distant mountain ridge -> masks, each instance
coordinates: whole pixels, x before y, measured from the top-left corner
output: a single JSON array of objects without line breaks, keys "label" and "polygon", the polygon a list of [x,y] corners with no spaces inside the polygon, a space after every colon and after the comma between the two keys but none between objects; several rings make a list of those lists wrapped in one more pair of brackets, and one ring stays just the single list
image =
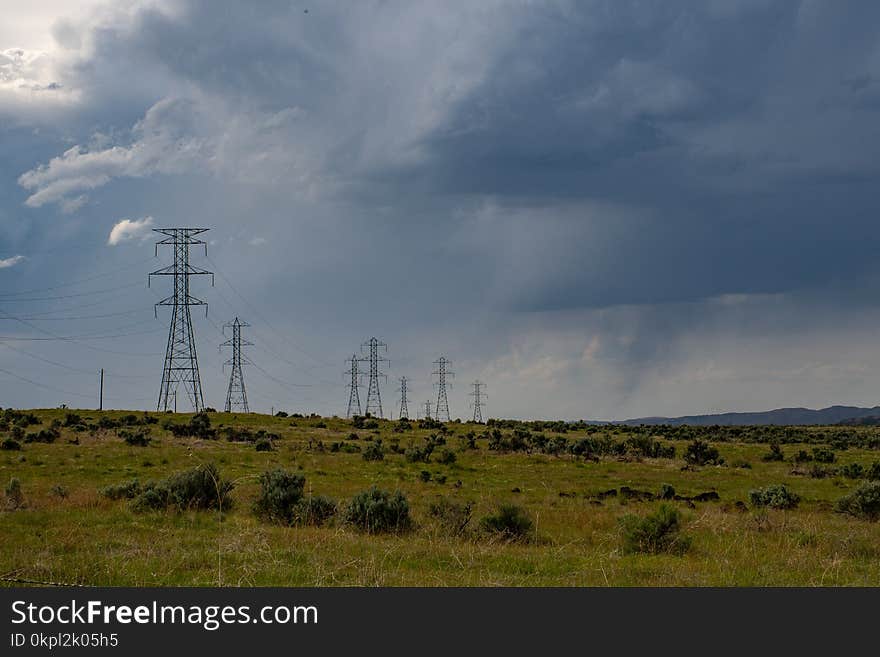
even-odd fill
[{"label": "distant mountain ridge", "polygon": [[817,410],[805,408],[783,408],[760,412],[727,413],[673,417],[650,417],[636,418],[613,422],[612,424],[635,425],[643,424],[657,425],[661,424],[672,425],[687,425],[706,426],[717,425],[728,426],[751,425],[802,425],[850,423],[861,419],[880,417],[880,406],[869,408],[836,405]]}]

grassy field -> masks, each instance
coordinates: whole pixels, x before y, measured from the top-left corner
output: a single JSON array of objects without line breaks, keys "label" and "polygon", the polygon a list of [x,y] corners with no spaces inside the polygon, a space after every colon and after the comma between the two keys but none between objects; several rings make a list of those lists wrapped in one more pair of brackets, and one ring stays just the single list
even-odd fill
[{"label": "grassy field", "polygon": [[[463,435],[487,431],[484,425],[448,423],[445,441],[457,456],[453,464],[413,463],[388,447],[422,445],[435,428],[393,432],[395,422],[379,421],[376,429],[354,429],[350,420],[210,413],[211,427],[219,430],[217,440],[175,436],[162,426],[166,419],[186,423],[191,416],[154,414],[160,422],[145,426],[152,440],[148,446],[129,446],[116,428],[97,428],[100,419],[119,420],[126,412],[75,411],[83,417],[79,427],[63,427],[53,443],[21,441],[21,449],[0,451],[0,485],[18,478],[25,506],[0,512],[0,575],[8,586],[15,579],[93,585],[469,586],[790,585],[880,585],[880,524],[834,513],[833,502],[861,483],[838,475],[811,478],[808,465],[792,464],[791,457],[837,435],[876,435],[873,427],[800,428],[784,444],[785,461],[764,461],[767,443],[713,440],[726,464],[687,467],[683,458],[688,440],[667,440],[661,427],[652,437],[676,449],[675,458],[643,458],[629,454],[590,460],[564,455],[489,450],[487,438],[476,439],[477,449],[466,449]],[[372,486],[405,493],[416,527],[407,534],[366,535],[337,519],[322,527],[279,526],[260,521],[252,511],[262,471],[279,466],[306,476],[305,493],[332,496],[343,508],[353,495]],[[167,511],[134,513],[126,500],[109,500],[99,489],[135,478],[146,483],[210,461],[234,484],[232,509],[222,511]],[[682,512],[684,533],[692,545],[684,554],[626,554],[622,548],[619,518],[627,514],[648,515],[662,503],[657,500],[640,501],[596,494],[623,486],[656,494],[667,483],[682,497],[715,490],[720,500],[703,502],[672,501]],[[533,540],[515,543],[480,531],[479,520],[501,503],[521,505],[534,524]],[[474,504],[470,529],[460,536],[449,535],[428,513],[429,505],[440,497]],[[802,497],[799,507],[791,510],[756,509],[749,504],[749,490],[781,482]],[[222,433],[227,426],[277,434],[273,451],[257,451],[253,442],[231,442]],[[835,469],[852,462],[868,467],[880,457],[878,449],[842,448],[837,444]],[[380,439],[386,451],[383,461],[366,461],[359,452],[334,451],[333,442],[361,449]],[[67,410],[35,410],[39,423],[25,428],[30,434],[65,421]],[[591,435],[622,441],[630,434],[627,428],[602,428]],[[585,428],[559,434],[544,430],[546,438],[560,437],[572,442],[585,436]]]}]

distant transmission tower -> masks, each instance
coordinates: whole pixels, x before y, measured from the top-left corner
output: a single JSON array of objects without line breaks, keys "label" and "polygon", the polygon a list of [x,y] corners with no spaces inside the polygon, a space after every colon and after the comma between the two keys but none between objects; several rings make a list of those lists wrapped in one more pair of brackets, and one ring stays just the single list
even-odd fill
[{"label": "distant transmission tower", "polygon": [[226,328],[232,327],[232,337],[219,346],[232,346],[232,356],[225,364],[232,366],[225,406],[225,412],[229,413],[235,410],[245,413],[249,413],[246,390],[243,377],[241,347],[254,344],[248,341],[241,341],[241,328],[250,326],[249,324],[240,322],[237,316],[234,321],[223,326],[224,336]]},{"label": "distant transmission tower", "polygon": [[207,257],[207,243],[194,237],[210,229],[200,228],[162,228],[153,231],[167,236],[156,243],[155,252],[157,257],[159,245],[170,245],[174,247],[174,261],[172,265],[149,273],[148,286],[152,276],[173,276],[173,294],[154,305],[169,305],[173,307],[157,410],[167,410],[175,403],[177,387],[182,383],[195,411],[204,410],[204,405],[190,311],[190,306],[207,304],[189,294],[190,276],[211,274],[213,283],[213,273],[189,264],[189,246],[194,245],[204,245]]},{"label": "distant transmission tower", "polygon": [[399,378],[400,384],[400,404],[399,419],[409,418],[407,392],[407,388],[408,378],[404,376]]},{"label": "distant transmission tower", "polygon": [[354,415],[361,415],[361,406],[359,396],[359,387],[361,387],[358,370],[358,365],[359,359],[355,353],[345,362],[350,363],[350,368],[344,374],[351,377],[348,385],[350,392],[346,417],[350,418]]},{"label": "distant transmission tower", "polygon": [[477,423],[483,423],[482,412],[482,399],[487,395],[481,390],[486,384],[479,381],[475,381],[472,383],[473,391],[469,394],[475,399],[471,405],[474,410],[473,417],[473,421]]},{"label": "distant transmission tower", "polygon": [[429,399],[424,402],[424,418],[429,419],[431,418],[431,400]]},{"label": "distant transmission tower", "polygon": [[432,373],[438,377],[438,382],[435,384],[438,388],[438,394],[436,407],[435,420],[450,422],[450,415],[447,396],[447,386],[452,387],[446,380],[447,376],[454,377],[454,373],[446,369],[452,363],[444,357],[441,357],[433,363],[438,368]]},{"label": "distant transmission tower", "polygon": [[384,377],[387,381],[387,376],[383,373],[379,371],[379,362],[389,362],[387,358],[379,356],[379,349],[381,348],[387,351],[387,345],[374,337],[362,344],[362,352],[365,348],[369,348],[369,355],[358,359],[364,362],[369,362],[369,380],[365,412],[375,417],[384,417],[379,386],[379,377]]}]

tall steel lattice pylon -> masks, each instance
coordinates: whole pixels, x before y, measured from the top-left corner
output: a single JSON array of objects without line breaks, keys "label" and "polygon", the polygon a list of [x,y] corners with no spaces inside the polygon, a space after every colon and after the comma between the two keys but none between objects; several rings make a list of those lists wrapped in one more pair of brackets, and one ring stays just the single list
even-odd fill
[{"label": "tall steel lattice pylon", "polygon": [[434,384],[438,387],[438,395],[436,405],[435,420],[450,422],[450,415],[447,394],[447,387],[451,387],[451,384],[447,383],[447,377],[454,377],[454,373],[447,369],[452,362],[442,356],[433,363],[438,367],[432,374],[438,377],[438,381]]},{"label": "tall steel lattice pylon", "polygon": [[345,362],[350,363],[350,368],[343,374],[350,377],[350,381],[348,385],[350,392],[346,417],[350,418],[354,415],[361,415],[361,405],[359,397],[359,387],[361,386],[359,377],[358,366],[359,359],[355,353]]},{"label": "tall steel lattice pylon", "polygon": [[431,419],[431,400],[429,399],[424,402],[424,418],[427,419]]},{"label": "tall steel lattice pylon", "polygon": [[374,337],[362,344],[362,352],[366,347],[369,351],[368,356],[358,359],[363,362],[369,362],[369,379],[365,413],[377,417],[384,417],[379,386],[379,378],[384,377],[387,381],[387,376],[383,373],[379,371],[379,362],[390,362],[387,358],[379,356],[379,350],[383,349],[387,352],[387,345]]},{"label": "tall steel lattice pylon", "polygon": [[407,390],[408,378],[404,376],[399,378],[400,384],[400,402],[399,419],[409,418],[408,405]]},{"label": "tall steel lattice pylon", "polygon": [[474,390],[470,394],[474,399],[471,405],[474,411],[473,416],[473,422],[478,423],[483,423],[482,412],[482,400],[486,397],[486,393],[482,392],[482,389],[486,384],[479,381],[475,381],[471,384]]},{"label": "tall steel lattice pylon", "polygon": [[254,344],[241,338],[241,328],[251,326],[242,322],[236,317],[233,322],[225,324],[223,328],[224,336],[227,328],[232,328],[232,337],[221,344],[220,347],[232,346],[232,357],[223,365],[231,365],[231,371],[224,411],[228,413],[235,411],[249,413],[246,389],[243,377],[241,347]]},{"label": "tall steel lattice pylon", "polygon": [[167,411],[174,402],[178,387],[182,382],[194,410],[199,411],[204,410],[204,405],[190,311],[190,307],[203,305],[207,307],[206,303],[190,295],[190,277],[196,275],[211,275],[213,284],[213,273],[189,264],[189,248],[193,245],[204,245],[207,257],[207,244],[195,236],[210,230],[205,228],[161,228],[153,231],[167,236],[156,243],[155,253],[158,257],[158,245],[169,245],[174,247],[174,261],[172,265],[149,273],[148,286],[152,276],[174,276],[173,294],[157,303],[154,308],[161,305],[173,307],[157,409]]}]

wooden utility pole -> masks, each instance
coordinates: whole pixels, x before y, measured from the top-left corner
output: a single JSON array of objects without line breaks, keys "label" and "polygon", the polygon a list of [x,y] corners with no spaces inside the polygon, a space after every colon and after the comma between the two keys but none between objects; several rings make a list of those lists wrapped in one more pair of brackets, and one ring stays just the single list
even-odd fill
[{"label": "wooden utility pole", "polygon": [[103,399],[104,377],[104,369],[101,367],[100,374],[99,400],[99,411],[103,411]]}]

